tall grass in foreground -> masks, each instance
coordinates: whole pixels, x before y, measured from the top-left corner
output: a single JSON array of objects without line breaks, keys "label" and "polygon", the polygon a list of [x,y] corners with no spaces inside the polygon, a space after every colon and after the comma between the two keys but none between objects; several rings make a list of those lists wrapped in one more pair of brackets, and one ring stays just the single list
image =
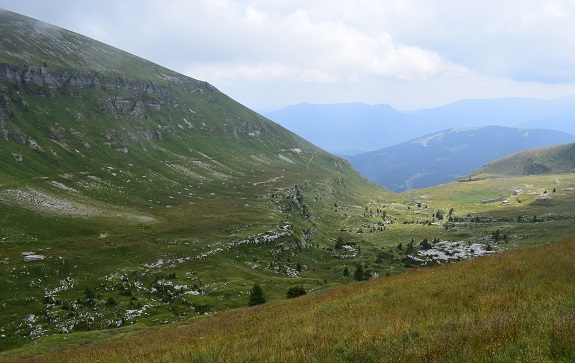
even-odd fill
[{"label": "tall grass in foreground", "polygon": [[110,341],[47,354],[31,358],[26,361],[91,362],[255,362],[550,362],[575,360],[575,240],[542,247],[527,249],[445,266],[414,271],[401,275],[348,285],[328,291],[282,302],[215,315],[196,322],[175,325],[145,333],[132,334]]}]

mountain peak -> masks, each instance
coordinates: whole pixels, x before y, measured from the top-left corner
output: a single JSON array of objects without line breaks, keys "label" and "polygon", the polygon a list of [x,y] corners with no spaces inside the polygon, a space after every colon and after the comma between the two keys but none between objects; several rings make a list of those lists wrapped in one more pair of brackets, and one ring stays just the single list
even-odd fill
[{"label": "mountain peak", "polygon": [[0,55],[0,63],[17,66],[40,67],[54,71],[94,72],[102,76],[115,77],[125,77],[135,80],[144,79],[156,82],[165,82],[180,79],[184,76],[134,55],[65,29],[31,18],[20,15],[3,9],[0,13],[0,30],[3,51]]}]

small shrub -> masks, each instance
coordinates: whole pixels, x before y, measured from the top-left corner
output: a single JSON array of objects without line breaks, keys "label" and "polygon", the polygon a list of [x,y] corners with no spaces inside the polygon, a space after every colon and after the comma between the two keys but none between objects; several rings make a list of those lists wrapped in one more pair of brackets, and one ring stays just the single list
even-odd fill
[{"label": "small shrub", "polygon": [[307,293],[305,289],[303,287],[299,286],[296,286],[289,288],[286,295],[288,299],[294,298],[306,295]]},{"label": "small shrub", "polygon": [[109,306],[116,306],[118,304],[116,300],[112,297],[109,297],[106,302],[106,305]]},{"label": "small shrub", "polygon": [[84,292],[86,299],[92,300],[90,299],[95,299],[96,295],[94,289],[92,289],[88,287],[87,286],[84,290]]}]

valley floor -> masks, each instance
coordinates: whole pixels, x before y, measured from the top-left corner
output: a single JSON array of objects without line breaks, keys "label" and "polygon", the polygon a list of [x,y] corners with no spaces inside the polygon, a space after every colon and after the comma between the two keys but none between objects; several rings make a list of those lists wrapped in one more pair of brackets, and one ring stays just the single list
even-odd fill
[{"label": "valley floor", "polygon": [[[571,175],[546,176],[481,180],[455,183],[398,194],[366,189],[354,196],[345,193],[359,189],[340,187],[337,181],[315,180],[286,186],[286,179],[263,184],[252,183],[238,198],[236,191],[201,192],[205,197],[167,198],[158,207],[151,204],[137,209],[115,205],[114,217],[81,218],[66,216],[40,216],[37,211],[0,204],[5,216],[0,259],[2,309],[0,359],[44,353],[56,348],[127,335],[119,340],[138,351],[137,343],[125,343],[134,337],[162,332],[164,324],[175,324],[182,337],[203,336],[194,329],[206,330],[213,345],[169,338],[181,345],[191,361],[218,361],[220,356],[234,361],[243,359],[231,353],[235,350],[255,359],[293,360],[292,351],[343,361],[379,361],[384,351],[395,351],[405,344],[407,357],[420,360],[424,351],[436,360],[448,350],[436,351],[435,345],[452,338],[436,333],[444,330],[455,331],[463,341],[472,341],[495,329],[512,329],[514,334],[524,334],[522,324],[532,324],[515,316],[529,307],[522,297],[532,289],[521,278],[527,270],[547,267],[524,267],[516,278],[510,259],[518,253],[548,253],[531,247],[552,244],[551,249],[574,236],[575,177]],[[487,264],[500,261],[512,270],[500,273],[510,278],[506,285],[508,290],[498,291],[501,276],[486,280],[490,272],[462,272],[477,262],[449,263],[471,259]],[[247,306],[253,284],[260,284],[271,307],[240,310]],[[566,324],[556,314],[541,316],[543,308],[538,307],[528,319],[546,319],[542,324]],[[253,337],[264,333],[275,345],[248,355],[249,344],[265,344]],[[312,296],[286,303],[286,291],[295,286]],[[227,341],[210,336],[210,320],[224,325],[212,329],[231,331]],[[537,294],[555,309],[569,309],[544,291]],[[555,276],[528,283],[553,285],[559,290],[569,286],[570,280],[555,286]],[[113,348],[109,360],[122,361],[121,355],[140,354]],[[150,217],[145,222],[116,216],[143,215]],[[285,321],[278,316],[286,313],[278,308],[298,312]],[[445,291],[439,307],[436,294],[430,290]],[[177,345],[171,353],[157,361],[173,360]],[[301,305],[311,303],[320,305],[307,312]],[[482,303],[481,291],[495,294]],[[388,305],[388,298],[398,295],[402,300]],[[364,293],[366,285],[382,292]],[[413,276],[426,276],[419,282],[412,282]],[[493,304],[486,313],[480,304]],[[350,282],[373,279],[365,285]],[[257,329],[244,335],[240,329]],[[149,336],[167,345],[163,338]],[[478,330],[470,337],[465,331]],[[419,272],[404,272],[426,267]],[[432,266],[447,265],[444,270]],[[343,342],[331,342],[341,336]]]}]

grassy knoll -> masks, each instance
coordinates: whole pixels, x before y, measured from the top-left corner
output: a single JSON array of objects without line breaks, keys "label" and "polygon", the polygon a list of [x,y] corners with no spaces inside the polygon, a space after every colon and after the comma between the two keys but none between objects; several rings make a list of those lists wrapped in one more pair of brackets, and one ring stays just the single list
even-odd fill
[{"label": "grassy knoll", "polygon": [[530,175],[553,174],[569,172],[573,171],[573,159],[575,155],[575,144],[565,144],[533,149],[513,154],[489,163],[475,171],[467,178],[478,179],[493,177]]},{"label": "grassy knoll", "polygon": [[[283,301],[249,309],[233,311],[146,332],[136,330],[91,344],[108,333],[86,333],[80,342],[30,358],[20,360],[31,362],[51,361],[68,362],[125,361],[138,362],[185,361],[189,362],[256,361],[411,362],[415,361],[460,362],[572,361],[575,357],[573,338],[575,334],[575,240],[525,249],[450,265],[411,271],[405,274],[348,285],[292,300]],[[27,347],[21,354],[39,353],[33,347]]]}]

